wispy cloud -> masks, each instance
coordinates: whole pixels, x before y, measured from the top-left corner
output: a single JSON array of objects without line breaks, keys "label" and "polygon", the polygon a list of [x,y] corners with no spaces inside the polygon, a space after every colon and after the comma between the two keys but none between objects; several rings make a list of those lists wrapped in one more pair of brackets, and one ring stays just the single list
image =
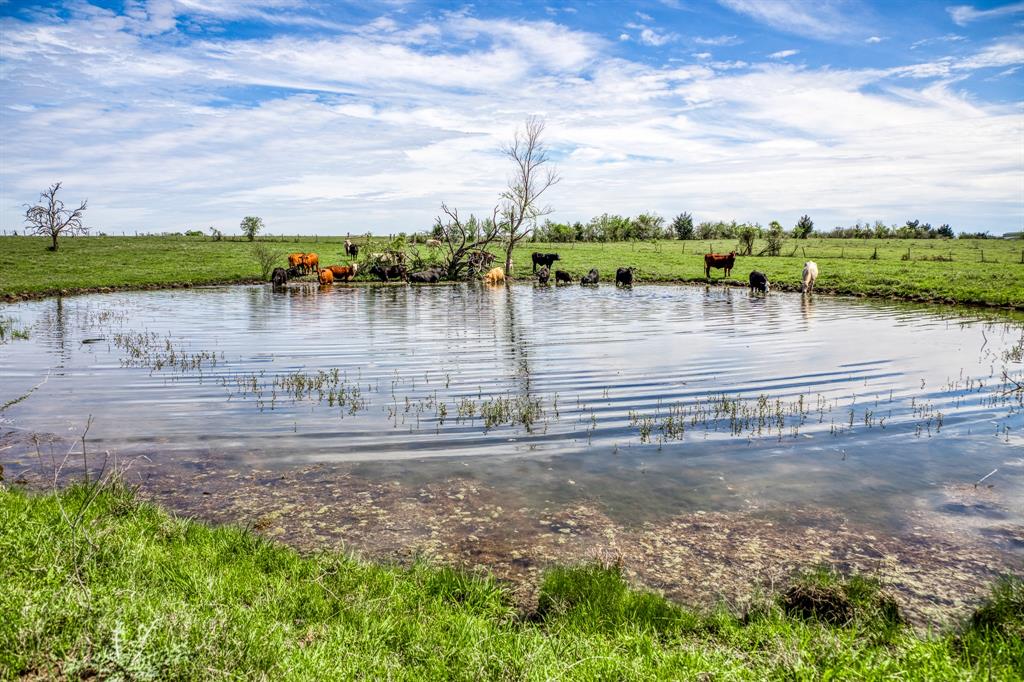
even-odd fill
[{"label": "wispy cloud", "polygon": [[784,59],[799,53],[799,50],[791,49],[784,50],[775,52],[768,55],[770,59]]},{"label": "wispy cloud", "polygon": [[885,39],[879,36],[871,36],[864,40],[867,43],[872,44],[876,44],[881,42]]},{"label": "wispy cloud", "polygon": [[939,43],[961,42],[966,40],[965,36],[950,33],[942,36],[921,39],[914,42],[910,45],[910,49],[914,50],[924,46]]},{"label": "wispy cloud", "polygon": [[958,26],[965,26],[972,22],[1000,17],[1024,12],[1024,2],[1017,2],[990,9],[978,9],[970,5],[961,5],[951,6],[946,8],[952,19]]},{"label": "wispy cloud", "polygon": [[826,39],[861,31],[854,14],[845,12],[848,3],[841,0],[718,0],[720,4],[734,11],[745,15],[779,30],[819,39]]},{"label": "wispy cloud", "polygon": [[700,45],[715,46],[735,46],[743,43],[742,39],[735,35],[722,35],[715,37],[697,37],[693,39],[693,42]]}]

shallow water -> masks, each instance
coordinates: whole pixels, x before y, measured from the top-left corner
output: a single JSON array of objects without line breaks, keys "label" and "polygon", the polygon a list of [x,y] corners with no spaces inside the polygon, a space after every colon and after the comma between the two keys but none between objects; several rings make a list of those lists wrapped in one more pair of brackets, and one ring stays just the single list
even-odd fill
[{"label": "shallow water", "polygon": [[[764,297],[721,287],[638,286],[632,289],[451,286],[319,287],[300,285],[279,293],[262,286],[109,294],[21,303],[0,310],[30,329],[31,339],[0,346],[0,402],[36,390],[0,414],[7,434],[49,433],[74,440],[90,418],[89,449],[129,458],[145,455],[150,466],[170,470],[285,471],[316,465],[343,465],[369,482],[391,478],[413,487],[462,476],[514,497],[523,508],[539,510],[586,501],[617,522],[635,524],[688,512],[761,512],[774,515],[809,506],[889,529],[911,529],[923,513],[974,539],[994,538],[1002,551],[1019,554],[1024,507],[1024,421],[1021,392],[1001,375],[1024,382],[1024,363],[1011,350],[1024,339],[1022,317],[1004,313],[779,293]],[[35,450],[15,436],[0,454],[0,464],[28,467]]]}]

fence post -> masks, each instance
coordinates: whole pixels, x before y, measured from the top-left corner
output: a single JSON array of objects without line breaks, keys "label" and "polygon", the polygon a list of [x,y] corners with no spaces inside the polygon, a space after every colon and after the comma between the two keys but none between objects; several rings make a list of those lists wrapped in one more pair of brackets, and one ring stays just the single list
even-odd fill
[{"label": "fence post", "polygon": [[806,255],[805,247],[801,246],[801,251],[803,255],[804,258],[808,257]]}]

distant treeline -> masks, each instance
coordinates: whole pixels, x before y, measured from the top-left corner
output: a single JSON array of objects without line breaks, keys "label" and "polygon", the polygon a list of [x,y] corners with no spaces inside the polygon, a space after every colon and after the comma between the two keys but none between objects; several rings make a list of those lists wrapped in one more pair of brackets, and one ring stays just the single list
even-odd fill
[{"label": "distant treeline", "polygon": [[[782,231],[786,237],[801,239],[810,237],[852,239],[977,239],[997,238],[986,232],[960,232],[958,236],[949,224],[937,226],[910,219],[903,225],[887,225],[881,221],[870,223],[857,223],[849,227],[838,226],[827,231],[815,230],[813,221],[805,214],[792,229],[786,229],[774,220],[767,228],[757,223],[739,223],[735,221],[706,221],[695,224],[690,213],[679,214],[668,224],[662,216],[650,213],[643,213],[633,218],[606,213],[593,218],[589,222],[559,223],[548,220],[534,230],[533,240],[540,242],[601,242],[666,239],[699,240],[724,239],[763,239],[772,237]],[[1006,238],[1023,238],[1024,233],[1011,233]]]}]

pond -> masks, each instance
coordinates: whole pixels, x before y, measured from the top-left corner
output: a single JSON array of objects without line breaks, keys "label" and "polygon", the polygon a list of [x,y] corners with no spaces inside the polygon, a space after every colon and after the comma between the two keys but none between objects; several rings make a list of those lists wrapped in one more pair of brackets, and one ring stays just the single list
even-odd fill
[{"label": "pond", "polygon": [[70,450],[65,474],[79,464],[83,430],[93,465],[115,458],[134,473],[148,495],[174,508],[209,519],[239,521],[307,548],[335,543],[376,556],[433,555],[463,563],[505,566],[511,576],[535,572],[549,562],[604,554],[623,556],[643,582],[689,597],[714,574],[723,584],[751,569],[768,573],[819,560],[889,570],[905,592],[927,591],[906,573],[925,569],[939,546],[947,555],[924,582],[931,591],[944,579],[951,598],[979,576],[1019,569],[1024,552],[1024,319],[1009,313],[780,293],[764,297],[736,288],[671,286],[541,288],[526,284],[494,288],[470,284],[445,286],[232,287],[93,295],[8,305],[0,312],[29,330],[30,338],[0,345],[0,403],[25,398],[0,411],[0,462],[10,478],[47,480]]}]

